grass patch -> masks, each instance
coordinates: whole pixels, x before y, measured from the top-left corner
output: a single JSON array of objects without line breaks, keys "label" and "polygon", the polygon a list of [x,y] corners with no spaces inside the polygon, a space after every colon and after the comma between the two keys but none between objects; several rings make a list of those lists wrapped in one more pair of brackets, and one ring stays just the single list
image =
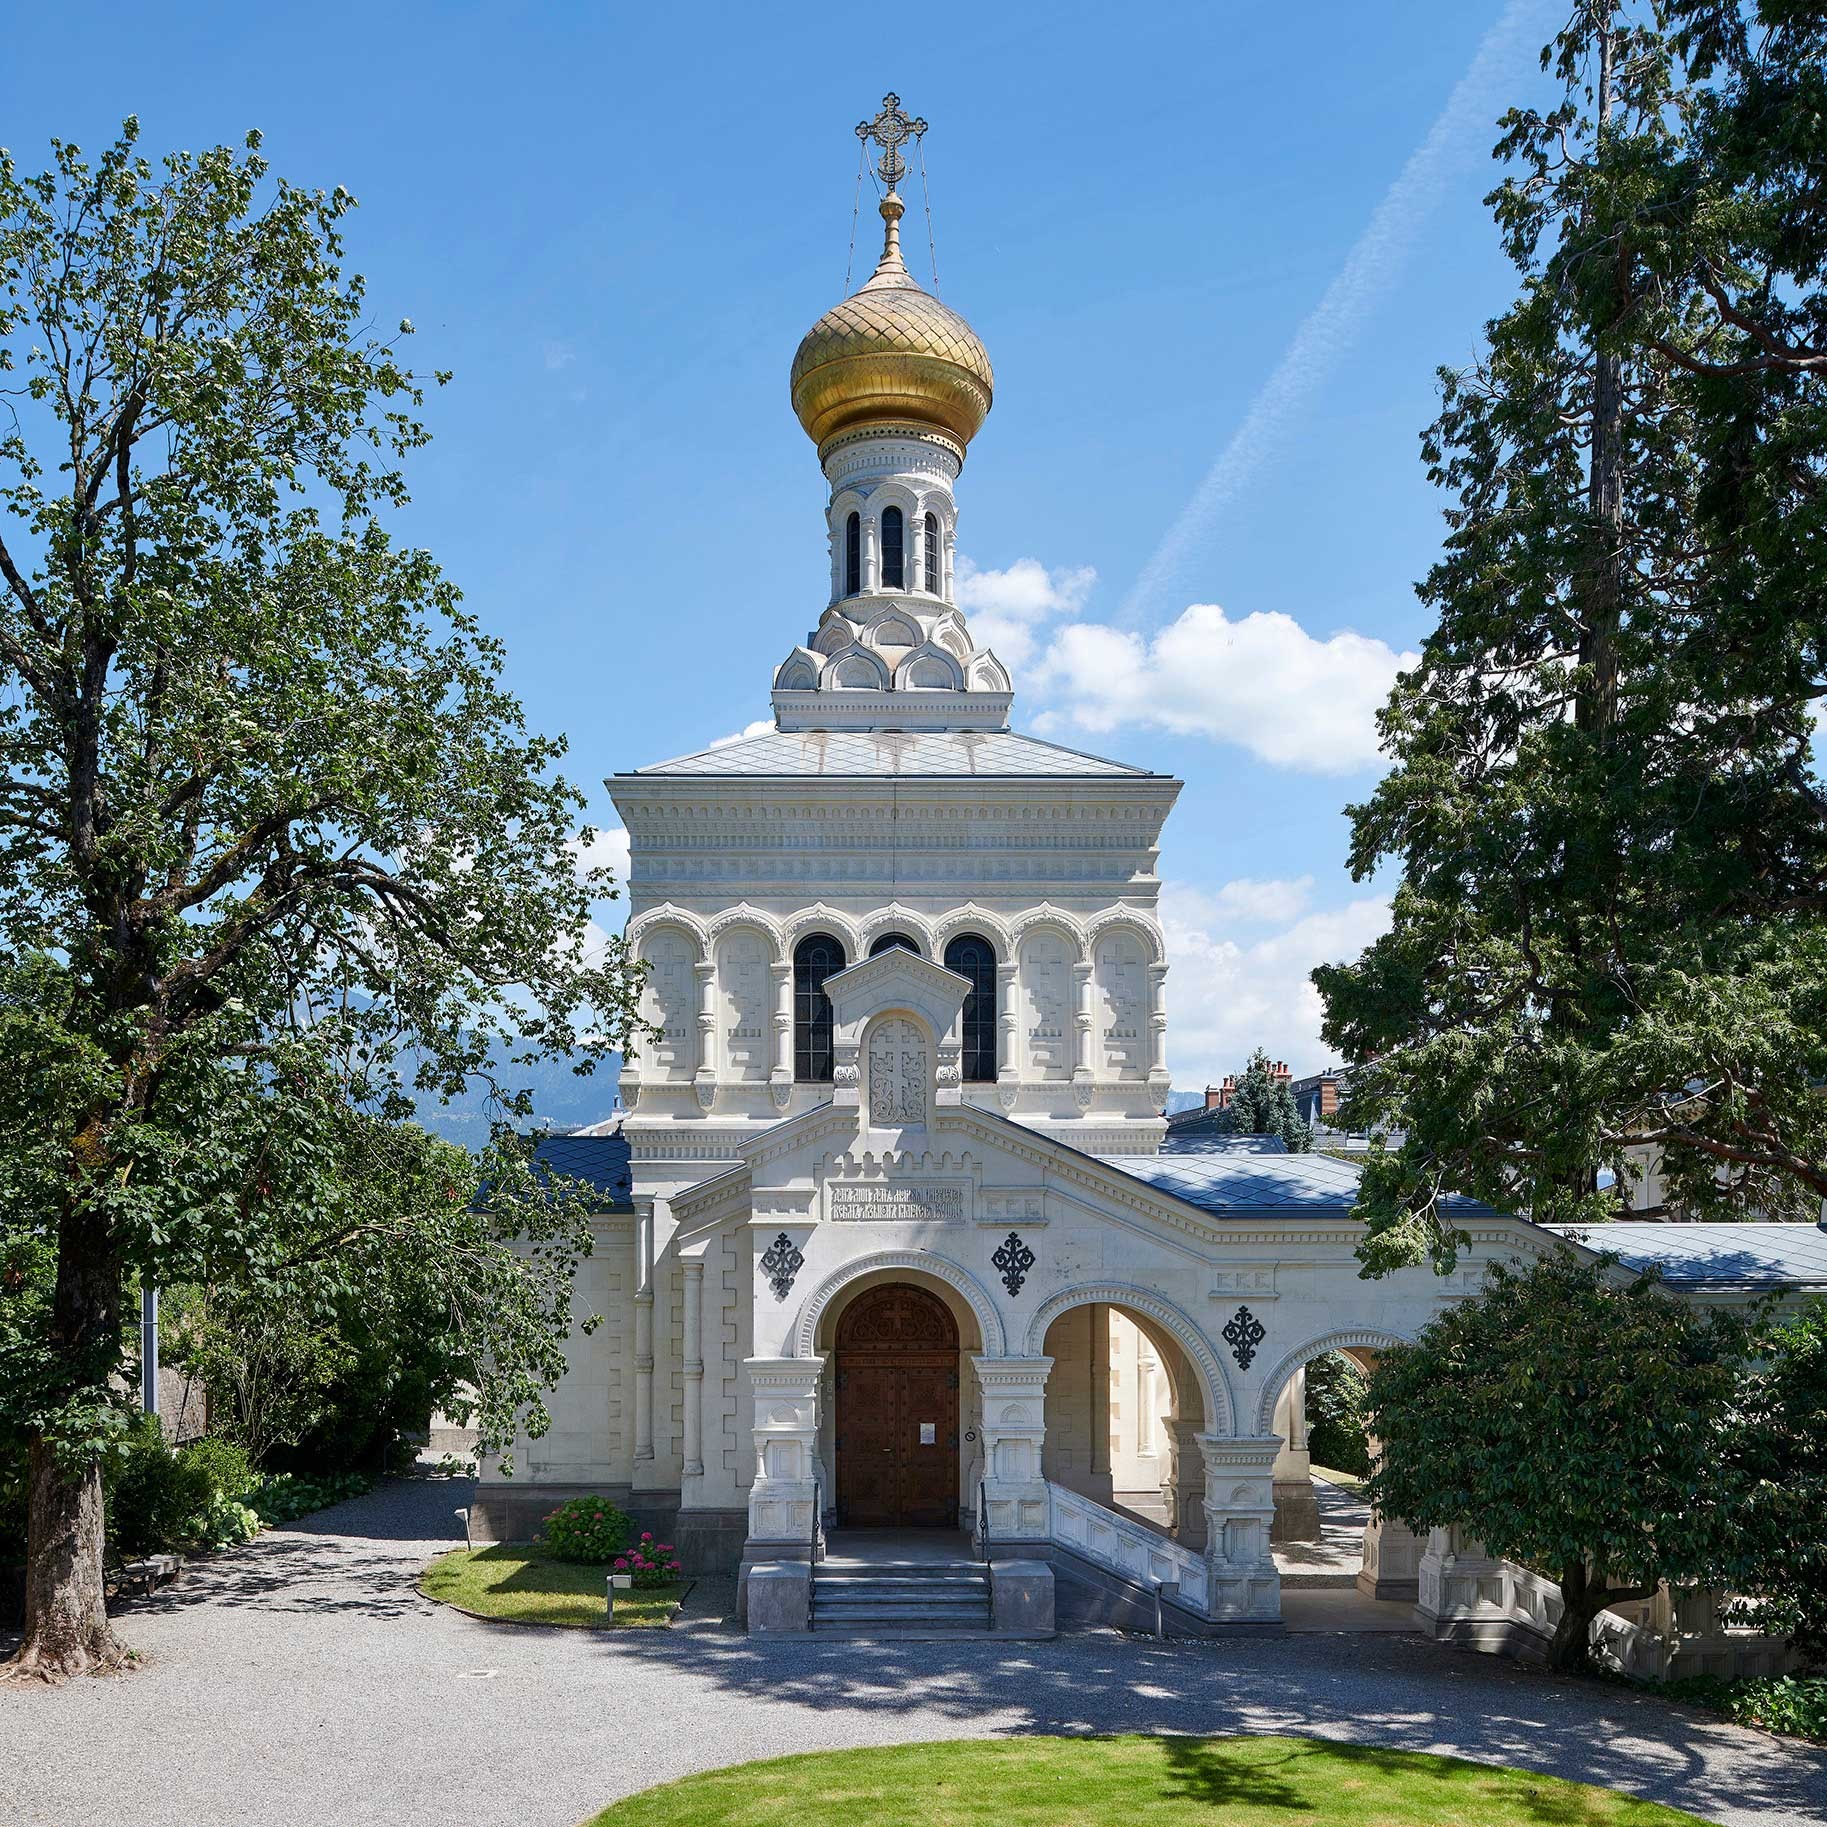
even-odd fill
[{"label": "grass patch", "polygon": [[1298,1816],[1332,1827],[1692,1827],[1699,1817],[1599,1788],[1523,1771],[1407,1752],[1282,1737],[1129,1736],[1089,1738],[1025,1737],[804,1755],[710,1772],[644,1792],[605,1809],[590,1827],[800,1827],[809,1818],[861,1827],[1095,1827],[1285,1827]]},{"label": "grass patch", "polygon": [[1310,1467],[1312,1477],[1318,1479],[1345,1490],[1355,1497],[1363,1498],[1365,1491],[1365,1480],[1355,1475],[1315,1464]]},{"label": "grass patch", "polygon": [[[546,1560],[525,1544],[499,1544],[479,1549],[454,1551],[431,1563],[419,1580],[419,1590],[430,1598],[488,1618],[512,1622],[601,1628],[608,1624],[605,1590],[607,1568]],[[681,1582],[650,1590],[617,1592],[614,1628],[647,1628],[667,1625],[686,1588]]]}]

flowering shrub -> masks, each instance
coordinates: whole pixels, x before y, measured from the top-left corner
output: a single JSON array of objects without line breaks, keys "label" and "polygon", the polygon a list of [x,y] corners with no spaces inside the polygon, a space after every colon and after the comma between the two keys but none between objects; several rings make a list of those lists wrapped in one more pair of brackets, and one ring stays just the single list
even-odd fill
[{"label": "flowering shrub", "polygon": [[660,1587],[669,1584],[682,1574],[682,1564],[674,1557],[676,1549],[670,1544],[656,1543],[651,1532],[643,1532],[637,1545],[613,1560],[613,1570],[618,1573],[627,1573],[632,1576],[631,1585],[636,1589]]},{"label": "flowering shrub", "polygon": [[598,1564],[610,1562],[626,1545],[631,1527],[630,1518],[605,1498],[588,1497],[571,1500],[547,1515],[540,1540],[543,1553],[550,1559],[575,1563]]}]

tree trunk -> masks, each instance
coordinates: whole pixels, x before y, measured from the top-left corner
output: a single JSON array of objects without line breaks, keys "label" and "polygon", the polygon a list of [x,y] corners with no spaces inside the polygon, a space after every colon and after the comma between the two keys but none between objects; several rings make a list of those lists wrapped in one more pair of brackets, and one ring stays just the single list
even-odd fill
[{"label": "tree trunk", "polygon": [[1607,1588],[1602,1580],[1594,1580],[1583,1565],[1563,1573],[1559,1583],[1563,1600],[1562,1614],[1548,1649],[1548,1666],[1557,1672],[1579,1673],[1588,1666],[1591,1623],[1605,1607]]},{"label": "tree trunk", "polygon": [[106,1613],[103,1580],[103,1494],[99,1460],[74,1473],[60,1467],[50,1446],[40,1439],[31,1443],[24,1643],[5,1673],[57,1682],[79,1673],[105,1672],[119,1667],[125,1655]]},{"label": "tree trunk", "polygon": [[[103,1576],[104,1508],[99,1457],[76,1469],[60,1462],[52,1444],[41,1438],[31,1441],[24,1639],[6,1674],[60,1681],[78,1673],[111,1671],[125,1658],[106,1613]],[[67,1213],[61,1225],[50,1344],[70,1396],[103,1388],[119,1366],[121,1265],[99,1217],[79,1210]]]}]

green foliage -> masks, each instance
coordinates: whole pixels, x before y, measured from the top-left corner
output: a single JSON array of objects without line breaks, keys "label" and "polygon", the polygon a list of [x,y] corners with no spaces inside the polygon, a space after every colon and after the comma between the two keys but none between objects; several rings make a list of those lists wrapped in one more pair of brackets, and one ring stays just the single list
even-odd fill
[{"label": "green foliage", "polygon": [[1228,1133],[1278,1135],[1291,1153],[1307,1152],[1313,1145],[1312,1127],[1302,1118],[1286,1081],[1275,1077],[1268,1055],[1260,1047],[1253,1052],[1243,1073],[1238,1075],[1232,1097],[1224,1112]]},{"label": "green foliage", "polygon": [[1694,1677],[1656,1685],[1653,1691],[1668,1698],[1696,1703],[1716,1710],[1739,1723],[1793,1736],[1827,1741],[1827,1677],[1789,1676],[1730,1680],[1714,1677]]},{"label": "green foliage", "polygon": [[256,1483],[247,1501],[262,1523],[268,1526],[277,1526],[364,1494],[373,1488],[374,1481],[358,1473],[347,1473],[327,1477],[305,1478],[286,1473],[265,1476]]},{"label": "green foliage", "polygon": [[1388,1348],[1369,1381],[1365,1413],[1384,1453],[1368,1482],[1372,1504],[1419,1530],[1458,1524],[1492,1554],[1538,1570],[1559,1581],[1567,1607],[1554,1655],[1563,1667],[1585,1661],[1587,1622],[1609,1603],[1652,1592],[1659,1581],[1715,1577],[1738,1524],[1734,1485],[1723,1475],[1751,1333],[1741,1316],[1677,1301],[1646,1277],[1618,1286],[1609,1261],[1587,1262],[1569,1248],[1554,1248],[1528,1268],[1492,1267],[1483,1292],[1439,1314],[1412,1344]]},{"label": "green foliage", "polygon": [[605,1565],[614,1559],[627,1544],[632,1526],[630,1517],[605,1498],[579,1497],[561,1505],[546,1515],[539,1543],[542,1552],[551,1560]]},{"label": "green foliage", "polygon": [[1368,1391],[1365,1376],[1343,1355],[1334,1351],[1312,1361],[1307,1368],[1307,1411],[1311,1462],[1363,1478],[1370,1469],[1365,1407]]},{"label": "green foliage", "polygon": [[[47,1444],[42,1494],[73,1515],[125,1420],[115,1380],[127,1354],[129,1278],[214,1290],[323,1327],[396,1266],[465,1366],[486,1448],[544,1430],[543,1396],[562,1371],[574,1269],[591,1245],[584,1203],[532,1174],[512,1128],[530,1113],[523,1071],[575,1055],[586,1071],[636,1030],[637,976],[620,941],[593,939],[591,903],[614,893],[606,872],[584,867],[583,797],[555,772],[564,744],[530,733],[502,680],[504,658],[425,551],[394,544],[385,521],[408,500],[402,464],[425,440],[423,378],[402,357],[411,324],[375,335],[361,281],[341,265],[351,196],[275,180],[252,134],[243,146],[143,159],[132,120],[95,161],[57,142],[50,171],[30,176],[0,153],[0,1050],[0,1237],[43,1239],[58,1261],[52,1300],[1,1331],[0,1427]],[[483,1088],[498,1119],[486,1158],[462,1169],[402,1124],[416,1100]],[[81,1622],[26,1649],[75,1667],[51,1641],[110,1647],[92,1604]]]},{"label": "green foliage", "polygon": [[632,1545],[625,1554],[616,1556],[612,1564],[614,1572],[630,1574],[634,1590],[649,1590],[671,1585],[683,1571],[682,1565],[675,1557],[675,1548],[670,1544],[657,1542],[651,1532],[643,1532],[638,1542]]},{"label": "green foliage", "polygon": [[[1734,1620],[1791,1640],[1811,1667],[1827,1666],[1827,1348],[1827,1299],[1818,1299],[1786,1323],[1773,1326],[1760,1337],[1740,1394],[1729,1465],[1736,1498],[1731,1589],[1755,1595],[1736,1605]],[[1824,1689],[1819,1682],[1811,1690],[1818,1708]]]},{"label": "green foliage", "polygon": [[1817,203],[1827,105],[1827,22],[1817,9],[1724,7],[1713,0],[1593,0],[1548,51],[1564,100],[1547,114],[1518,109],[1503,121],[1507,178],[1489,200],[1521,287],[1468,372],[1443,372],[1441,413],[1422,441],[1431,478],[1450,495],[1444,553],[1420,588],[1437,624],[1381,715],[1390,772],[1352,813],[1354,874],[1401,865],[1390,931],[1352,964],[1319,969],[1327,1041],[1355,1062],[1343,1120],[1405,1133],[1403,1146],[1369,1161],[1361,1192],[1369,1270],[1453,1258],[1461,1240],[1440,1212],[1442,1192],[1464,1192],[1544,1221],[1604,1222],[1646,1159],[1654,1159],[1669,1205],[1688,1217],[1813,1217],[1827,1188],[1827,1100],[1805,1093],[1827,1076],[1827,814],[1812,707],[1827,689],[1827,286],[1827,217]]},{"label": "green foliage", "polygon": [[105,1478],[107,1533],[111,1550],[123,1556],[225,1546],[252,1539],[261,1525],[247,1501],[255,1482],[245,1454],[230,1442],[208,1437],[174,1449],[167,1444],[156,1418],[143,1415],[129,1428]]},{"label": "green foliage", "polygon": [[433,1561],[420,1578],[420,1589],[428,1598],[503,1622],[594,1628],[664,1628],[676,1611],[684,1589],[679,1582],[668,1582],[637,1593],[618,1590],[611,1618],[607,1601],[607,1579],[599,1566],[547,1560],[522,1545],[498,1544],[486,1548],[454,1551]]}]

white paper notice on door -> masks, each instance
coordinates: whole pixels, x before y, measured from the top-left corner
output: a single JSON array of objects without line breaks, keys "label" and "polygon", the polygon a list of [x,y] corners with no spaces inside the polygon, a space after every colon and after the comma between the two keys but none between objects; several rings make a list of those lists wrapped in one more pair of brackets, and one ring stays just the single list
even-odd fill
[{"label": "white paper notice on door", "polygon": [[919,1427],[919,1444],[924,1445],[936,1444],[936,1422],[920,1422]]}]

